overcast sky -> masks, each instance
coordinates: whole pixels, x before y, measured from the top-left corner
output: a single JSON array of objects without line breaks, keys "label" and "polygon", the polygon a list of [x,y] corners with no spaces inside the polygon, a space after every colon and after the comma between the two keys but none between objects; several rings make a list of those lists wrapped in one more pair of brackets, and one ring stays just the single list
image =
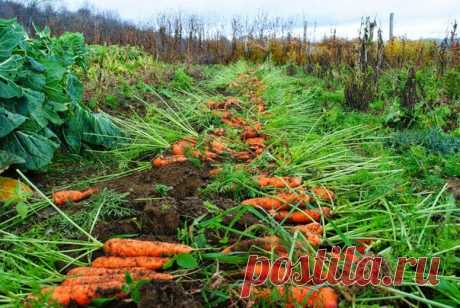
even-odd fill
[{"label": "overcast sky", "polygon": [[395,12],[395,35],[416,39],[422,37],[427,38],[444,37],[450,25],[456,20],[460,20],[460,0],[321,0],[168,0],[64,0],[68,8],[75,9],[85,4],[98,9],[116,11],[122,18],[133,21],[147,21],[159,13],[180,11],[186,13],[199,14],[220,21],[230,18],[235,15],[246,16],[256,16],[261,10],[270,16],[282,17],[303,16],[312,24],[317,23],[316,35],[320,37],[331,32],[331,28],[336,28],[338,35],[349,38],[357,36],[361,17],[366,16],[376,17],[384,31],[384,35],[388,36],[388,17],[390,12]]}]

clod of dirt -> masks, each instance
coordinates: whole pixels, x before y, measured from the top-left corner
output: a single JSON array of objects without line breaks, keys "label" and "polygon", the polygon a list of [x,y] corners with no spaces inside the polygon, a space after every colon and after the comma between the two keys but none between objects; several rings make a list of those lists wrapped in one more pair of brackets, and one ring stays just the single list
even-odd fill
[{"label": "clod of dirt", "polygon": [[137,307],[161,308],[165,307],[184,308],[189,308],[202,307],[201,303],[198,300],[188,293],[187,293],[183,287],[174,283],[166,282],[154,282],[143,286],[140,289],[141,299]]},{"label": "clod of dirt", "polygon": [[176,200],[173,198],[166,198],[158,200],[151,200],[147,202],[144,208],[143,213],[141,217],[142,233],[144,234],[159,235],[172,235],[176,234],[176,230],[180,225],[180,217]]},{"label": "clod of dirt", "polygon": [[94,232],[95,236],[101,241],[105,241],[109,239],[113,238],[114,235],[129,234],[136,234],[140,231],[135,219],[129,219],[125,220],[116,220],[108,222],[103,221],[96,224]]},{"label": "clod of dirt", "polygon": [[[237,227],[246,228],[252,225],[260,223],[260,222],[256,217],[249,213],[245,213],[245,214],[241,216],[235,224]],[[220,208],[224,210],[227,210],[233,207],[237,206],[237,204],[234,200],[226,198],[218,198],[212,201]],[[235,217],[235,215],[229,215],[225,217],[224,216],[223,223],[229,224]]]},{"label": "clod of dirt", "polygon": [[155,185],[160,184],[168,186],[172,188],[168,193],[168,197],[172,197],[176,199],[182,199],[186,197],[195,195],[198,189],[206,184],[207,172],[205,168],[203,170],[196,168],[190,161],[185,163],[169,165],[161,168],[155,168],[151,170],[117,179],[103,185],[121,192],[130,192],[129,199],[135,201],[151,197],[159,197],[155,189]]}]

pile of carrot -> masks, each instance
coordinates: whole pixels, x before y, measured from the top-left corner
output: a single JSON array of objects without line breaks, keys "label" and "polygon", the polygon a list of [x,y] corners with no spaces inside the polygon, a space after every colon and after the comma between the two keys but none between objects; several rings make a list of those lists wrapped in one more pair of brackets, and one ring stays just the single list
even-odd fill
[{"label": "pile of carrot", "polygon": [[[200,151],[196,148],[197,144],[197,140],[192,137],[187,137],[174,143],[171,147],[171,151],[172,155],[160,155],[153,159],[152,162],[153,166],[159,168],[173,164],[180,163],[184,162],[188,160],[187,155],[190,155],[191,157],[198,158],[203,161],[212,161],[216,160],[219,156],[228,150],[226,146],[216,138],[211,140],[208,145],[204,147],[203,151]],[[218,133],[222,133],[220,130]]]},{"label": "pile of carrot", "polygon": [[302,179],[299,177],[269,177],[262,175],[260,175],[257,179],[258,184],[262,188],[268,187],[279,188],[294,188],[302,185]]},{"label": "pile of carrot", "polygon": [[102,297],[113,297],[122,298],[127,295],[122,292],[122,288],[125,283],[126,274],[129,274],[134,281],[144,280],[161,281],[171,281],[175,277],[169,273],[155,272],[163,267],[168,260],[167,256],[172,256],[178,254],[191,252],[193,249],[188,246],[180,244],[154,241],[148,241],[129,239],[111,239],[104,243],[103,249],[106,255],[96,258],[89,267],[78,267],[71,270],[67,273],[66,278],[59,286],[52,288],[46,288],[42,289],[42,293],[49,293],[51,296],[51,300],[62,305],[67,305],[73,302],[79,305],[86,305],[90,304],[92,300]]}]

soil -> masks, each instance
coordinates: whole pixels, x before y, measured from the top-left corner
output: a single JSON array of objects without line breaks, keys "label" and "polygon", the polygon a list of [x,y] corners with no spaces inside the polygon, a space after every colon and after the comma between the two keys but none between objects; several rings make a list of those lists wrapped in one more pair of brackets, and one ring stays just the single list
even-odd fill
[{"label": "soil", "polygon": [[198,293],[193,295],[186,291],[183,287],[172,282],[166,283],[154,282],[140,287],[141,299],[137,307],[161,308],[165,307],[186,308],[191,308],[202,307],[201,302],[197,299]]},{"label": "soil", "polygon": [[[100,240],[104,240],[119,234],[135,234],[155,240],[170,241],[175,241],[177,230],[185,222],[207,213],[199,196],[199,189],[207,184],[208,178],[207,172],[208,167],[198,168],[188,161],[184,163],[166,166],[162,168],[155,168],[136,174],[127,176],[99,184],[99,189],[106,188],[121,192],[129,192],[127,205],[137,211],[136,216],[131,219],[119,221],[99,222],[96,227],[95,232]],[[164,196],[155,189],[160,184],[169,188]]]}]

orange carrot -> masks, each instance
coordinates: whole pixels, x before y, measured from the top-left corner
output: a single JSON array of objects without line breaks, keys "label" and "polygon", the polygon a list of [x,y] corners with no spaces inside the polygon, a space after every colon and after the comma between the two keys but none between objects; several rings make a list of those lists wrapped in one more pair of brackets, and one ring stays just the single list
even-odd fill
[{"label": "orange carrot", "polygon": [[125,282],[115,281],[101,283],[71,286],[60,286],[53,288],[47,288],[42,290],[42,293],[51,293],[51,299],[56,302],[62,305],[69,305],[72,301],[79,305],[89,305],[91,301],[97,298],[104,297],[108,297],[115,296],[119,298],[123,298],[127,295],[120,291],[124,283]]},{"label": "orange carrot", "polygon": [[181,163],[187,161],[187,157],[183,155],[179,155],[167,156],[160,155],[152,161],[153,166],[157,167],[158,168],[177,163]]},{"label": "orange carrot", "polygon": [[164,242],[154,241],[147,241],[128,239],[115,238],[109,240],[104,243],[104,251],[106,255],[122,257],[155,257],[166,256],[184,253],[189,253],[193,250],[191,247],[181,244]]},{"label": "orange carrot", "polygon": [[53,200],[56,205],[63,205],[68,202],[76,202],[89,198],[90,196],[98,191],[96,188],[88,188],[87,190],[83,191],[72,191],[74,190],[62,191],[53,193]]},{"label": "orange carrot", "polygon": [[222,252],[222,253],[227,254],[234,251],[248,251],[252,246],[256,246],[262,248],[266,250],[271,250],[273,246],[274,247],[278,246],[279,242],[279,238],[276,236],[268,236],[260,238],[240,241],[234,244],[225,248]]},{"label": "orange carrot", "polygon": [[196,141],[193,139],[189,139],[191,138],[187,139],[180,140],[175,143],[171,146],[173,156],[174,155],[185,155],[188,150],[189,152],[191,148],[192,150],[196,145]]},{"label": "orange carrot", "polygon": [[265,110],[265,104],[261,103],[259,103],[258,105],[257,103],[258,111],[259,112],[264,112]]},{"label": "orange carrot", "polygon": [[127,272],[152,272],[152,270],[150,270],[140,267],[129,267],[112,269],[110,268],[104,268],[82,267],[76,267],[67,272],[67,276],[69,277],[88,276],[102,276],[112,274],[123,274]]},{"label": "orange carrot", "polygon": [[249,205],[255,207],[262,207],[262,208],[267,210],[278,209],[286,209],[286,205],[284,204],[279,200],[274,198],[266,197],[261,197],[259,198],[255,198],[247,199],[242,202],[243,205]]},{"label": "orange carrot", "polygon": [[[285,287],[277,287],[278,292],[282,297],[287,293],[287,298],[286,307],[295,307],[295,305],[307,305],[304,307],[309,307],[338,308],[338,297],[334,289],[328,287],[316,289],[309,287],[293,287],[288,290],[285,289]],[[270,289],[261,289],[263,290],[256,289],[255,294],[256,298],[269,300],[272,293]]]},{"label": "orange carrot", "polygon": [[220,137],[225,135],[225,129],[223,128],[217,128],[213,130],[212,133],[214,135]]},{"label": "orange carrot", "polygon": [[320,223],[314,222],[304,225],[300,225],[292,227],[293,230],[297,230],[305,234],[309,234],[310,233],[315,234],[322,235],[323,231],[323,229]]},{"label": "orange carrot", "polygon": [[92,262],[91,267],[98,268],[114,268],[137,267],[142,267],[148,269],[152,269],[152,270],[161,268],[168,260],[168,258],[152,257],[122,257],[104,256],[97,258]]},{"label": "orange carrot", "polygon": [[241,136],[242,139],[245,140],[249,139],[250,138],[254,138],[259,136],[259,133],[257,129],[250,126],[246,126],[248,127],[245,127],[243,132]]},{"label": "orange carrot", "polygon": [[321,242],[321,236],[323,231],[322,226],[318,223],[314,222],[306,225],[303,225],[295,226],[291,229],[294,231],[298,231],[302,233],[310,243],[314,246],[319,246]]},{"label": "orange carrot", "polygon": [[219,154],[221,154],[225,152],[227,147],[222,143],[216,140],[213,140],[210,145],[211,145],[211,150],[216,153]]},{"label": "orange carrot", "polygon": [[332,201],[336,199],[335,195],[332,191],[322,187],[315,187],[317,188],[313,188],[312,192],[321,200],[326,201]]},{"label": "orange carrot", "polygon": [[210,101],[207,102],[207,105],[209,109],[214,110],[219,109],[223,109],[224,105],[222,102],[218,102],[210,100]]},{"label": "orange carrot", "polygon": [[234,158],[238,160],[245,161],[251,160],[253,158],[252,153],[245,151],[241,151],[243,152],[233,152],[231,153]]},{"label": "orange carrot", "polygon": [[[318,209],[310,209],[312,210],[296,211],[290,214],[289,213],[288,211],[280,211],[275,214],[275,219],[279,221],[285,220],[285,219],[290,222],[297,223],[306,223],[314,221],[319,221],[321,218],[321,211]],[[324,217],[328,217],[330,213],[330,209],[328,208],[322,208],[322,212],[324,216]]]},{"label": "orange carrot", "polygon": [[250,138],[246,139],[245,143],[251,146],[264,146],[265,138],[261,137],[252,137],[254,138]]},{"label": "orange carrot", "polygon": [[[71,277],[64,280],[61,286],[71,286],[93,284],[98,284],[106,282],[110,282],[114,281],[119,282],[124,282],[126,277],[125,273],[120,273],[118,274],[110,274],[93,276],[89,276]],[[142,272],[136,271],[127,271],[126,273],[128,273],[134,281],[139,280],[167,281],[173,280],[174,276],[168,273],[158,273],[151,271],[146,271]]]},{"label": "orange carrot", "polygon": [[310,201],[310,196],[302,192],[297,192],[293,193],[289,192],[281,192],[277,194],[277,197],[282,200],[286,203],[296,204],[303,205],[308,204]]},{"label": "orange carrot", "polygon": [[259,186],[263,188],[269,186],[277,188],[282,188],[289,187],[294,188],[300,186],[302,183],[302,179],[299,177],[273,177],[259,176],[258,179]]}]

